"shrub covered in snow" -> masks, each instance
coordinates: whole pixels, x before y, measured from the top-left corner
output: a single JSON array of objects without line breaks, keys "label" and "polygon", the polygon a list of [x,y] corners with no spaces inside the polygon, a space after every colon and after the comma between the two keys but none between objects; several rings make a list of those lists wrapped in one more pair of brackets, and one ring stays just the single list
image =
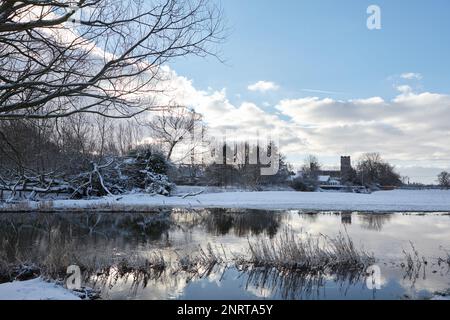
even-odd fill
[{"label": "shrub covered in snow", "polygon": [[137,191],[168,196],[174,187],[167,175],[170,165],[161,154],[150,149],[142,148],[138,150],[134,150],[126,156],[111,156],[104,159],[99,163],[91,161],[81,173],[73,174],[48,175],[36,177],[32,177],[24,175],[12,177],[9,183],[5,182],[2,188],[6,190],[10,189],[10,199],[12,201],[22,194],[28,194],[28,198],[32,200],[38,195],[47,194],[68,194],[68,197],[76,199],[109,195],[119,195]]},{"label": "shrub covered in snow", "polygon": [[85,177],[85,188],[78,191],[79,197],[88,196],[101,196],[111,194],[121,194],[133,191],[143,191],[147,193],[169,196],[174,186],[169,180],[167,173],[170,165],[165,159],[163,155],[150,149],[141,148],[131,151],[127,157],[114,157],[108,160],[108,164],[101,166],[94,165],[94,170]]}]

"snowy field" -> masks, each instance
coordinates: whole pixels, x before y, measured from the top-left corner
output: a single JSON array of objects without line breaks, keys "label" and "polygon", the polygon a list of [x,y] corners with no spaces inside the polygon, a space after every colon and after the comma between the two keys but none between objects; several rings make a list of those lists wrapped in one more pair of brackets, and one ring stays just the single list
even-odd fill
[{"label": "snowy field", "polygon": [[0,284],[0,300],[80,300],[80,298],[63,287],[50,282],[46,282],[40,278],[24,281],[18,281]]},{"label": "snowy field", "polygon": [[191,190],[184,194],[180,188],[178,195],[170,197],[156,196],[145,194],[136,194],[113,197],[106,197],[93,200],[57,200],[49,202],[39,202],[11,205],[3,205],[0,210],[7,211],[18,209],[25,211],[40,210],[48,211],[55,210],[86,210],[123,211],[146,210],[157,207],[196,208],[215,208],[266,209],[293,209],[331,211],[333,210],[342,211],[397,212],[405,211],[422,212],[450,212],[450,191],[444,190],[405,190],[383,191],[366,194],[327,192],[307,193],[288,191],[240,192],[216,192],[197,194],[201,189]]}]

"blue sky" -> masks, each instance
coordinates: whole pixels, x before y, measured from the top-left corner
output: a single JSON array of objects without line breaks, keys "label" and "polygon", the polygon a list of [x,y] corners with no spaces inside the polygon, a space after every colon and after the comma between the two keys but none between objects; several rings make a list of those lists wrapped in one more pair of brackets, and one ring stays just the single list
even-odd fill
[{"label": "blue sky", "polygon": [[[271,99],[311,95],[301,89],[313,89],[342,93],[332,95],[338,98],[361,98],[375,95],[390,98],[396,94],[391,76],[409,72],[419,72],[425,77],[420,85],[425,89],[448,93],[449,87],[450,64],[448,60],[450,56],[450,2],[446,0],[421,1],[417,0],[374,1],[354,0],[317,0],[313,1],[297,0],[225,0],[219,2],[224,10],[229,30],[227,40],[221,48],[226,63],[222,64],[213,58],[180,60],[173,66],[177,72],[192,79],[197,88],[227,88],[231,99],[237,99],[232,95],[239,94],[244,98],[248,97],[245,89],[251,83],[264,79],[278,83],[283,88]],[[366,29],[367,7],[371,4],[380,5],[382,16],[382,30],[371,30]],[[249,96],[255,100],[262,97]]]},{"label": "blue sky", "polygon": [[[367,144],[373,142],[377,136],[353,144],[331,151],[327,134],[348,136],[344,129],[353,128],[358,129],[362,120],[375,126],[369,131],[366,127],[360,134],[369,136],[374,132],[384,131],[379,139],[393,139],[391,149],[373,145],[373,151],[379,151],[410,175],[420,180],[426,175],[408,167],[427,168],[427,182],[441,168],[450,168],[450,151],[431,142],[450,134],[450,130],[440,123],[440,131],[426,138],[413,136],[411,128],[417,125],[417,130],[431,131],[418,122],[417,108],[439,108],[423,112],[430,115],[429,122],[450,116],[449,94],[450,56],[450,2],[446,0],[421,1],[417,0],[371,0],[317,0],[313,1],[297,0],[216,0],[224,10],[228,35],[224,44],[220,48],[225,63],[221,63],[214,58],[190,58],[176,60],[171,66],[178,74],[191,80],[195,89],[213,91],[226,89],[226,100],[238,109],[249,102],[269,115],[277,115],[278,119],[297,126],[312,125],[322,129],[314,133],[314,137],[321,135],[321,139],[311,139],[310,144],[323,144],[323,153],[316,145],[311,149],[324,159],[325,164],[337,163],[337,155],[333,156],[333,152],[347,152],[355,156],[360,152],[368,151]],[[363,118],[373,110],[361,115],[360,109],[355,109],[354,99],[368,99],[373,97],[382,98],[380,103],[372,103],[375,109],[385,104],[386,120]],[[367,7],[374,4],[381,8],[382,30],[370,30],[366,27]],[[247,88],[259,81],[271,82],[277,86],[276,90],[252,91]],[[338,118],[342,131],[313,116],[319,111],[331,122]],[[292,160],[298,162],[305,154],[293,151]],[[309,97],[317,99],[314,105],[301,99]],[[335,112],[342,109],[347,114],[344,120]],[[405,121],[401,123],[401,112],[406,112]],[[399,110],[399,115],[391,115],[391,109]],[[329,107],[321,110],[324,101]],[[416,145],[413,149],[410,144],[417,140]],[[397,136],[403,136],[402,140],[395,140]]]}]

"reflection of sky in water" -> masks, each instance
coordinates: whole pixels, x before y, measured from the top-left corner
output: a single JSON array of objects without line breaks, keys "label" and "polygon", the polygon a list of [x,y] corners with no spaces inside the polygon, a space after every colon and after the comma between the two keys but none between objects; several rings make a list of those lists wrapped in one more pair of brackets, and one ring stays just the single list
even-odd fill
[{"label": "reflection of sky in water", "polygon": [[[346,230],[357,246],[374,253],[382,272],[382,289],[375,292],[366,288],[364,279],[349,281],[337,281],[333,275],[325,278],[319,283],[308,284],[304,279],[284,279],[280,277],[270,277],[266,283],[234,269],[217,268],[206,278],[191,278],[183,273],[173,274],[170,269],[165,272],[156,280],[149,280],[145,288],[140,284],[134,286],[131,277],[118,278],[113,284],[101,285],[104,298],[113,299],[312,299],[374,299],[427,298],[434,292],[447,290],[450,286],[450,274],[447,268],[435,266],[436,258],[446,256],[441,247],[450,249],[450,214],[401,214],[315,213],[307,214],[296,211],[280,212],[244,211],[214,209],[187,212],[180,210],[159,213],[103,215],[100,220],[94,217],[84,218],[81,214],[45,217],[45,225],[51,225],[65,235],[70,231],[70,239],[75,241],[79,250],[100,252],[114,252],[126,256],[136,252],[144,255],[159,250],[169,261],[176,259],[176,253],[183,255],[209,243],[219,246],[224,244],[227,254],[247,254],[248,242],[258,236],[273,237],[287,228],[299,233],[304,232],[314,235],[324,234],[330,236]],[[414,282],[407,278],[398,264],[404,257],[402,250],[410,250],[410,240],[414,243],[417,250],[431,262],[426,268],[425,278],[422,273]],[[26,251],[30,246],[37,246],[45,253],[48,246],[47,238],[35,232],[24,234],[21,244]],[[15,215],[10,217],[15,221],[30,219]],[[8,233],[2,229],[0,236],[4,235]],[[28,226],[34,222],[24,221]]]},{"label": "reflection of sky in water", "polygon": [[[180,281],[170,281],[163,286],[158,282],[138,291],[136,298],[149,299],[282,299],[290,298],[313,299],[378,299],[427,298],[435,291],[444,291],[450,287],[450,276],[447,269],[441,269],[436,266],[427,267],[425,279],[422,275],[413,282],[406,278],[402,269],[391,263],[403,258],[403,249],[410,250],[410,240],[422,255],[433,259],[444,255],[439,246],[450,247],[450,216],[443,214],[420,215],[416,214],[397,214],[373,215],[353,213],[342,213],[304,214],[294,211],[280,213],[270,213],[271,217],[264,213],[255,212],[229,215],[234,217],[233,222],[214,216],[222,213],[210,215],[205,213],[199,214],[208,221],[198,221],[189,228],[179,227],[172,229],[169,233],[169,242],[176,248],[194,248],[199,245],[214,244],[225,244],[227,251],[234,253],[246,253],[248,239],[267,234],[264,225],[270,229],[270,233],[273,237],[273,225],[277,225],[277,233],[288,227],[297,232],[306,232],[313,235],[325,234],[331,236],[346,230],[357,246],[362,246],[379,258],[382,275],[382,290],[374,292],[368,289],[363,280],[352,284],[327,279],[319,287],[303,291],[292,296],[286,296],[286,289],[279,283],[262,284],[249,282],[248,276],[232,269],[218,271],[204,279],[195,279],[189,282],[181,277]],[[253,230],[248,222],[255,219],[268,220],[264,223],[259,222],[261,229]],[[183,214],[175,214],[173,219],[182,225],[186,222]],[[256,215],[248,221],[242,217],[247,214]],[[239,223],[238,227],[232,223]]]},{"label": "reflection of sky in water", "polygon": [[419,279],[416,283],[414,288],[411,287],[411,282],[403,279],[403,274],[400,270],[381,269],[384,274],[382,289],[378,291],[369,290],[363,281],[351,284],[344,282],[334,281],[333,277],[324,281],[320,286],[315,286],[309,289],[301,288],[285,288],[279,283],[270,283],[265,284],[248,282],[247,276],[232,268],[227,270],[224,274],[220,271],[207,278],[194,280],[189,282],[182,276],[165,278],[164,280],[152,282],[145,288],[141,287],[130,297],[130,286],[125,283],[113,287],[108,293],[108,298],[115,299],[131,298],[136,299],[175,299],[200,300],[229,299],[233,300],[250,299],[302,299],[306,300],[329,299],[339,300],[344,299],[355,300],[378,299],[404,299],[408,298],[417,299],[429,298],[432,292],[446,290],[450,285],[448,278],[434,277],[423,280]]},{"label": "reflection of sky in water", "polygon": [[[443,256],[443,251],[439,247],[450,249],[450,215],[438,214],[419,215],[415,214],[360,214],[356,213],[350,214],[335,214],[331,213],[319,214],[302,214],[291,211],[287,213],[274,213],[279,221],[278,232],[282,231],[287,227],[297,232],[304,232],[314,235],[324,234],[331,236],[346,230],[357,246],[361,246],[368,251],[373,252],[377,258],[388,259],[397,259],[403,257],[402,249],[410,250],[410,240],[421,254],[431,257]],[[171,243],[175,245],[204,245],[208,243],[224,243],[231,252],[242,252],[246,247],[248,237],[253,238],[254,236],[248,226],[241,226],[245,230],[240,230],[241,236],[236,236],[236,230],[232,228],[225,234],[218,234],[211,230],[205,230],[204,226],[198,225],[187,231],[179,229],[170,232]],[[261,214],[260,219],[267,219],[267,215]]]},{"label": "reflection of sky in water", "polygon": [[309,216],[294,216],[290,215],[290,220],[288,224],[295,230],[302,230],[312,234],[317,234],[322,233],[328,235],[332,235],[346,228],[349,234],[356,244],[362,246],[367,250],[375,253],[375,256],[379,258],[398,258],[402,256],[402,250],[410,248],[409,241],[414,242],[415,247],[423,254],[436,257],[444,253],[439,249],[439,245],[450,247],[450,216],[432,214],[424,216],[419,215],[388,214],[384,215],[354,214],[351,215],[351,224],[341,224],[341,216],[332,214]]}]

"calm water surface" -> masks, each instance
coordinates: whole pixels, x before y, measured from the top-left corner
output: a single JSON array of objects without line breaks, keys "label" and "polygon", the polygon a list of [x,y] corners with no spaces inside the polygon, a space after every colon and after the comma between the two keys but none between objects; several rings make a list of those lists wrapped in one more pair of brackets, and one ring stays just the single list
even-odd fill
[{"label": "calm water surface", "polygon": [[[87,284],[100,290],[103,299],[423,299],[430,298],[436,292],[447,292],[450,287],[450,273],[448,264],[438,264],[438,257],[446,258],[450,247],[450,215],[446,213],[434,214],[401,213],[391,214],[377,214],[338,212],[307,213],[299,211],[271,211],[214,209],[190,211],[174,209],[148,213],[129,213],[101,214],[97,213],[25,214],[0,214],[0,247],[2,255],[13,261],[19,256],[32,256],[40,262],[59,250],[74,250],[79,255],[111,256],[123,257],[142,256],[158,252],[169,262],[209,244],[224,251],[227,256],[248,255],[248,242],[261,238],[275,238],[288,228],[299,234],[323,235],[332,236],[346,230],[356,245],[374,254],[381,269],[381,290],[371,290],[367,288],[365,277],[350,275],[346,276],[328,275],[319,277],[290,274],[281,275],[273,269],[262,272],[243,272],[230,265],[218,265],[208,275],[196,276],[168,269],[145,281],[134,281],[133,275],[110,276],[105,282],[91,275]],[[413,276],[407,274],[400,264],[406,260],[403,251],[411,251],[411,243],[427,262],[426,266]]]}]

